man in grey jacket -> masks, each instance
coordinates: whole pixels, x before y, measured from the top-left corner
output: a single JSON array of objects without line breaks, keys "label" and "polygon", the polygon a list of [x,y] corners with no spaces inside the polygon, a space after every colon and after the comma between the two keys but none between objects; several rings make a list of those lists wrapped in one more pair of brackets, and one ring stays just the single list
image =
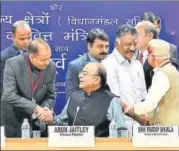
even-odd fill
[{"label": "man in grey jacket", "polygon": [[56,69],[55,64],[50,60],[51,56],[51,50],[49,46],[44,40],[36,39],[30,43],[27,55],[21,55],[8,59],[6,63],[4,71],[3,84],[3,92],[1,101],[2,111],[1,117],[3,121],[5,127],[5,131],[6,137],[21,137],[21,125],[24,118],[28,118],[33,130],[36,125],[42,133],[42,123],[43,125],[43,134],[45,135],[44,123],[47,123],[51,121],[53,117],[52,112],[55,100],[55,89],[54,91]]}]

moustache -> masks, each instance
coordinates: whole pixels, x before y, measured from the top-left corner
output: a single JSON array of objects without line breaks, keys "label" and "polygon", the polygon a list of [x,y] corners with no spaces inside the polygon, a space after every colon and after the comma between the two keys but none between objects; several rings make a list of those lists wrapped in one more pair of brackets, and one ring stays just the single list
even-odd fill
[{"label": "moustache", "polygon": [[107,55],[107,53],[103,52],[104,53],[100,53],[100,55]]},{"label": "moustache", "polygon": [[135,51],[131,50],[130,50],[125,53],[135,53]]}]

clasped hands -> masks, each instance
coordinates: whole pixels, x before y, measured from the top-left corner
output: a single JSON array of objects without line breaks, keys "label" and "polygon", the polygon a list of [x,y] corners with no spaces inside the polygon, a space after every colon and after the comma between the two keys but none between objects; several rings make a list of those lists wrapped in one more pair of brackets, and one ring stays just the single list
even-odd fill
[{"label": "clasped hands", "polygon": [[124,108],[124,112],[126,115],[131,117],[142,125],[149,125],[149,118],[147,114],[144,114],[138,115],[134,113],[134,108],[131,106],[127,106]]},{"label": "clasped hands", "polygon": [[46,107],[44,107],[44,108],[38,105],[37,105],[34,111],[34,112],[39,120],[42,122],[46,123],[47,124],[52,122],[53,118],[53,111]]}]

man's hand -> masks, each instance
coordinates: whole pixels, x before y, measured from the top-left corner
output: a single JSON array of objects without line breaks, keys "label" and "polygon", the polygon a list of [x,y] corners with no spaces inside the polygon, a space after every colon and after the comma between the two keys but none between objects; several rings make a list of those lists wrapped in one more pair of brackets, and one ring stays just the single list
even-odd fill
[{"label": "man's hand", "polygon": [[125,113],[130,113],[132,111],[133,107],[128,105],[128,107],[127,105],[124,109],[124,113],[127,114]]},{"label": "man's hand", "polygon": [[46,107],[43,108],[38,105],[37,106],[35,109],[35,112],[37,116],[38,119],[42,122],[48,123],[52,121],[53,119],[53,111],[52,111]]},{"label": "man's hand", "polygon": [[54,114],[53,110],[48,109],[50,108],[45,107],[44,108],[46,112],[45,124],[46,123],[51,123],[53,119],[53,112]]},{"label": "man's hand", "polygon": [[37,105],[34,111],[39,120],[41,120],[45,119],[45,109],[38,105]]},{"label": "man's hand", "polygon": [[141,118],[141,121],[144,121],[144,125],[147,125],[147,122],[149,125],[149,118],[147,114],[141,114],[139,117],[140,120]]},{"label": "man's hand", "polygon": [[147,115],[147,114],[138,115],[134,113],[134,107],[128,106],[127,105],[124,109],[124,113],[128,116],[132,118],[138,122],[142,125],[149,125],[149,119]]}]

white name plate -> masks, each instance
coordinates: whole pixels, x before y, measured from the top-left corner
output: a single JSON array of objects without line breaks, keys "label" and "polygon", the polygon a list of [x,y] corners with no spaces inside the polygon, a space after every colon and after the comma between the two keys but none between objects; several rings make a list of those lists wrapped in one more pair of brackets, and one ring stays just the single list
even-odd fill
[{"label": "white name plate", "polygon": [[5,133],[4,126],[1,126],[1,142],[0,147],[3,147],[1,148],[5,147],[5,142],[6,138],[5,137]]},{"label": "white name plate", "polygon": [[94,130],[94,126],[48,126],[48,134],[49,132],[48,139],[48,146],[51,147],[95,147],[95,141]]},{"label": "white name plate", "polygon": [[179,147],[179,126],[142,126],[134,125],[133,128],[133,134],[132,143],[134,147]]}]

